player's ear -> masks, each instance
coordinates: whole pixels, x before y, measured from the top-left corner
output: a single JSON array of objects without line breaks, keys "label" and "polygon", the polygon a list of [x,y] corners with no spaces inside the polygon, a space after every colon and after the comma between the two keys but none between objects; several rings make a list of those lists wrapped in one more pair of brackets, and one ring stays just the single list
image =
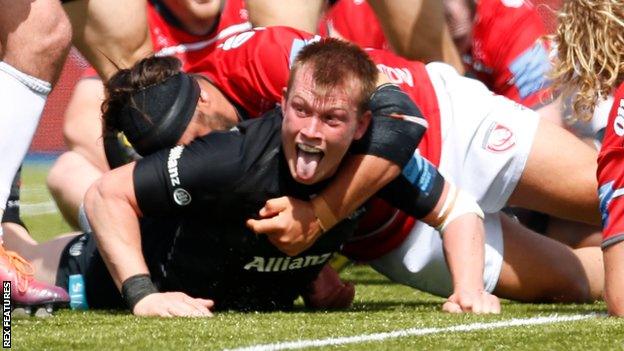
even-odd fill
[{"label": "player's ear", "polygon": [[284,108],[286,103],[287,95],[287,89],[285,86],[282,90],[281,104],[282,108]]},{"label": "player's ear", "polygon": [[371,120],[372,116],[372,115],[371,111],[366,111],[364,114],[357,119],[356,131],[355,131],[353,139],[357,140],[363,137],[367,130]]}]

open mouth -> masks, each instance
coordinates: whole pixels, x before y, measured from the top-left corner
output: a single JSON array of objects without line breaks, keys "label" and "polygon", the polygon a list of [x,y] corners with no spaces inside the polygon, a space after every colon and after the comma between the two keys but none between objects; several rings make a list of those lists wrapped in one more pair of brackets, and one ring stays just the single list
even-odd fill
[{"label": "open mouth", "polygon": [[324,154],[322,150],[316,147],[300,143],[296,143],[297,149],[296,172],[298,177],[302,179],[309,179],[313,177],[316,172],[318,165]]}]

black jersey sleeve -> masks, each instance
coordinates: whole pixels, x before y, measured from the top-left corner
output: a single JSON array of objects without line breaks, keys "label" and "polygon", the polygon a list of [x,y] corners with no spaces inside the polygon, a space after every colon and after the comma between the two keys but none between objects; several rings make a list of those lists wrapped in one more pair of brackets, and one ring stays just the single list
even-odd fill
[{"label": "black jersey sleeve", "polygon": [[219,206],[220,200],[227,196],[246,175],[247,171],[261,159],[279,140],[281,125],[281,114],[277,111],[269,113],[265,117],[242,123],[231,130],[220,132],[216,131],[197,139],[187,146],[177,146],[167,150],[162,150],[137,161],[133,176],[136,197],[139,207],[144,215],[157,215],[209,209],[213,206]]},{"label": "black jersey sleeve", "polygon": [[433,210],[441,197],[443,191],[445,179],[432,164],[416,153],[413,156],[403,170],[402,174],[379,191],[377,195],[395,207],[416,218],[423,218]]},{"label": "black jersey sleeve", "polygon": [[370,154],[386,159],[398,165],[402,168],[407,164],[415,151],[427,128],[427,123],[416,105],[397,85],[385,84],[378,88],[371,98],[369,104],[373,117],[367,132],[363,138],[353,144],[351,151],[356,154]]},{"label": "black jersey sleeve", "polygon": [[133,177],[135,188],[135,193],[139,207],[144,215],[160,215],[168,213],[177,213],[202,207],[207,208],[216,205],[220,193],[227,189],[242,176],[242,167],[244,162],[241,145],[243,140],[242,136],[236,131],[224,133],[212,133],[207,137],[198,139],[187,146],[177,146],[167,150],[160,151],[141,160],[137,161]]}]

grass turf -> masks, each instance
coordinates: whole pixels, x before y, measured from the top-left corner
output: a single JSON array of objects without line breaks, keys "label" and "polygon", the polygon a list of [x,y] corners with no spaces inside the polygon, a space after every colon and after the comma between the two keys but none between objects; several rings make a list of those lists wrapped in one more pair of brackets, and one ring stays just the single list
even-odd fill
[{"label": "grass turf", "polygon": [[[442,299],[391,283],[367,267],[355,266],[347,269],[342,278],[356,282],[357,291],[355,303],[349,310],[336,312],[308,312],[303,310],[300,301],[293,312],[267,313],[220,313],[209,319],[156,319],[136,318],[125,312],[102,311],[59,311],[51,318],[13,318],[12,341],[14,349],[41,350],[89,350],[112,349],[142,350],[195,349],[221,349],[287,341],[360,335],[413,328],[427,328],[491,322],[556,314],[571,315],[605,311],[605,303],[560,305],[550,304],[521,304],[504,301],[502,314],[493,316],[442,314],[440,310]],[[585,320],[534,326],[525,326],[466,332],[446,332],[337,346],[341,350],[363,349],[386,350],[425,349],[542,349],[547,350],[624,349],[624,320],[600,317]],[[46,165],[26,167],[24,173],[23,204],[49,201],[49,196],[43,189]],[[36,240],[45,240],[69,230],[57,213],[24,217]]]}]

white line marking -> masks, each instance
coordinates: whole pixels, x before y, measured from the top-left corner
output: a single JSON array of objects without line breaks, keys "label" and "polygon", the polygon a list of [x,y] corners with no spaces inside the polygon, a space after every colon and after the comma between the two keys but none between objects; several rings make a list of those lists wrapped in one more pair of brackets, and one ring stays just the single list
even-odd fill
[{"label": "white line marking", "polygon": [[351,344],[375,341],[379,341],[387,339],[432,334],[454,332],[465,332],[521,326],[538,325],[581,320],[598,317],[601,314],[585,314],[583,315],[569,315],[561,316],[555,315],[522,319],[516,319],[487,323],[478,323],[459,325],[448,327],[426,328],[413,328],[388,332],[353,336],[311,340],[303,340],[270,344],[262,344],[232,349],[225,349],[228,351],[261,351],[288,350],[306,348]]},{"label": "white line marking", "polygon": [[53,201],[49,201],[45,202],[41,202],[29,204],[20,203],[20,211],[21,215],[26,216],[34,216],[59,212],[56,205]]}]

